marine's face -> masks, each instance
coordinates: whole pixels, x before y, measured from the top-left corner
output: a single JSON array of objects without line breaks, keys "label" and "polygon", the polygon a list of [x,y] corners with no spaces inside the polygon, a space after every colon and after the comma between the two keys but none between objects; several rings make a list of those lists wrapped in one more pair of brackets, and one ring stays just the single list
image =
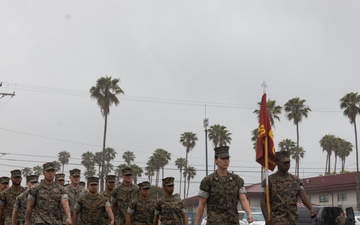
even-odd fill
[{"label": "marine's face", "polygon": [[164,191],[169,194],[172,194],[174,191],[174,185],[165,185],[164,187]]},{"label": "marine's face", "polygon": [[218,168],[223,169],[227,169],[229,167],[230,159],[229,157],[224,157],[226,158],[219,158],[215,159],[215,162]]},{"label": "marine's face", "polygon": [[92,194],[96,194],[98,190],[98,184],[96,183],[92,183],[88,185],[88,191]]},{"label": "marine's face", "polygon": [[72,184],[79,184],[80,182],[80,175],[71,175],[70,178]]},{"label": "marine's face", "polygon": [[106,181],[106,188],[110,190],[113,190],[115,186],[115,181]]},{"label": "marine's face", "polygon": [[53,169],[49,169],[51,170],[47,170],[43,171],[44,179],[47,181],[53,181],[55,176],[55,170]]},{"label": "marine's face", "polygon": [[20,185],[22,180],[22,178],[20,177],[13,177],[11,178],[12,184],[16,186],[16,185]]},{"label": "marine's face", "polygon": [[125,175],[123,176],[123,180],[125,184],[129,184],[132,183],[132,177],[133,179],[132,175],[128,174],[130,175]]},{"label": "marine's face", "polygon": [[280,162],[282,161],[277,161],[277,166],[279,171],[284,173],[288,172],[288,171],[290,167],[290,161]]},{"label": "marine's face", "polygon": [[65,180],[56,180],[56,183],[62,186],[66,185],[65,184]]},{"label": "marine's face", "polygon": [[9,186],[9,183],[7,182],[3,182],[5,183],[0,184],[0,191],[6,190]]},{"label": "marine's face", "polygon": [[145,198],[147,198],[148,194],[149,194],[149,190],[151,189],[147,188],[144,188],[146,189],[141,189],[140,192],[141,196]]}]

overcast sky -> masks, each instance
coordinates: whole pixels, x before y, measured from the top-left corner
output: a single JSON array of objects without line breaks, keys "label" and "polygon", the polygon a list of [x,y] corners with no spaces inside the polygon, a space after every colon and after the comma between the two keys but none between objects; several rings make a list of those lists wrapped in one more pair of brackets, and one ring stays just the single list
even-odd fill
[{"label": "overcast sky", "polygon": [[[122,157],[123,151],[134,151],[136,158],[135,163],[143,168],[155,149],[163,148],[172,154],[172,160],[166,168],[165,176],[174,176],[178,181],[179,173],[174,164],[176,158],[185,157],[185,150],[179,142],[180,135],[188,130],[198,135],[197,145],[189,155],[189,163],[198,170],[188,195],[196,195],[200,181],[205,175],[205,138],[203,121],[206,115],[211,125],[218,124],[225,125],[232,134],[230,170],[234,171],[244,178],[246,185],[260,182],[260,166],[256,162],[251,140],[251,131],[257,127],[257,119],[253,112],[261,98],[263,90],[261,84],[266,81],[268,98],[283,106],[289,99],[297,97],[304,99],[312,111],[300,125],[300,145],[307,152],[300,165],[300,178],[316,176],[325,172],[325,155],[318,142],[325,134],[333,134],[355,144],[353,127],[343,115],[339,105],[339,99],[349,92],[358,92],[360,81],[360,26],[359,1],[315,1],[311,0],[279,1],[81,1],[0,1],[0,93],[15,93],[15,97],[6,96],[0,99],[0,152],[7,153],[0,157],[0,175],[9,175],[9,171],[16,168],[32,167],[57,159],[57,153],[65,150],[71,153],[70,163],[65,170],[77,167],[84,170],[80,163],[81,154],[86,151],[101,151],[104,120],[95,101],[89,98],[89,90],[101,76],[108,75],[121,80],[120,85],[126,95],[119,96],[121,104],[117,107],[112,107],[108,120],[107,146],[115,149],[118,154],[114,164],[123,163]],[[274,131],[275,144],[286,138],[296,141],[296,127],[282,113]],[[346,170],[356,170],[355,148],[346,161]],[[212,168],[213,145],[209,141],[209,169]],[[296,167],[293,162],[291,172]]]}]

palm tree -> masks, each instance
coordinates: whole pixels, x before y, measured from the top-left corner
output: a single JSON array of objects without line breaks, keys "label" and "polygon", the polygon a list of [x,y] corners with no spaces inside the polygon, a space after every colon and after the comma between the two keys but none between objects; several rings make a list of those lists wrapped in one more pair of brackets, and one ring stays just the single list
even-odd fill
[{"label": "palm tree", "polygon": [[[197,139],[198,141],[196,134],[192,132],[184,132],[180,137],[180,143],[185,147],[186,151],[185,165],[184,168],[186,168],[187,167],[188,157],[189,152],[195,147],[196,143]],[[186,179],[184,179],[184,196],[185,198],[186,188]]]},{"label": "palm tree", "polygon": [[[212,126],[208,129],[208,136],[209,140],[211,140],[214,148],[221,146],[227,146],[227,144],[231,144],[231,136],[232,134],[227,130],[226,126],[216,124]],[[214,172],[215,170],[215,161],[214,163]]]},{"label": "palm tree", "polygon": [[[303,104],[307,101],[306,100],[298,98],[292,98],[284,105],[284,109],[287,114],[286,115],[289,121],[293,120],[294,125],[296,126],[297,136],[297,147],[299,150],[299,123],[302,122],[303,117],[307,118],[308,117],[308,113],[312,110],[307,106]],[[296,174],[294,175],[299,176],[299,174]]]},{"label": "palm tree", "polygon": [[227,126],[216,124],[212,126],[208,129],[209,134],[208,135],[209,138],[213,143],[214,148],[221,146],[227,146],[227,144],[231,144],[231,132],[230,134],[226,127]]},{"label": "palm tree", "polygon": [[352,151],[353,145],[349,142],[343,139],[342,138],[339,144],[338,158],[339,157],[341,161],[341,173],[344,173],[344,170],[346,157],[348,157]]},{"label": "palm tree", "polygon": [[122,157],[128,165],[132,164],[130,163],[134,161],[136,157],[135,158],[134,152],[130,151],[126,151],[126,153],[125,151]]},{"label": "palm tree", "polygon": [[253,144],[253,148],[256,152],[256,144],[258,137],[258,128],[255,128],[255,129],[251,131],[251,140]]},{"label": "palm tree", "polygon": [[[281,114],[282,107],[278,105],[276,105],[276,101],[274,100],[269,100],[271,99],[267,100],[267,110],[271,126],[274,127],[275,127],[275,121],[273,120],[277,119],[279,122],[281,117],[277,116]],[[261,102],[258,102],[259,108],[259,109],[254,110],[254,112],[253,113],[257,115],[257,116],[259,120],[260,112]]]},{"label": "palm tree", "polygon": [[25,178],[30,175],[32,175],[32,169],[28,167],[26,167],[22,169],[22,174],[24,178],[25,176]]},{"label": "palm tree", "polygon": [[[190,180],[194,178],[196,174],[196,168],[192,167],[193,166],[189,166],[185,168],[184,173],[184,178],[185,176],[188,182],[187,190],[186,195],[186,199],[188,196],[190,184]],[[185,199],[185,196],[184,197]]]},{"label": "palm tree", "polygon": [[[175,164],[179,170],[180,174],[180,178],[179,193],[181,195],[182,178],[182,172],[185,167],[186,163],[184,162],[186,161],[185,158],[179,157],[181,158],[177,158],[175,162]],[[185,199],[185,196],[184,197]]]},{"label": "palm tree", "polygon": [[355,141],[356,159],[357,172],[359,172],[358,150],[357,133],[356,118],[359,113],[360,115],[360,95],[356,92],[352,92],[347,94],[342,98],[340,100],[340,108],[344,110],[343,115],[349,118],[350,124],[354,124]]},{"label": "palm tree", "polygon": [[152,179],[155,174],[156,169],[155,169],[153,165],[152,165],[148,163],[152,163],[149,161],[148,160],[147,165],[145,168],[146,171],[145,174],[148,178],[149,181],[152,185]]},{"label": "palm tree", "polygon": [[82,157],[81,155],[82,159],[81,163],[85,168],[85,172],[84,174],[85,178],[90,177],[95,175],[95,171],[94,154],[92,152],[88,151],[84,153],[83,152]]},{"label": "palm tree", "polygon": [[293,152],[296,146],[296,143],[290,139],[285,139],[281,141],[280,141],[278,145],[280,151],[286,151]]},{"label": "palm tree", "polygon": [[106,163],[103,160],[103,152],[96,152],[94,156],[94,162],[98,167],[98,176],[100,176],[101,168],[103,168],[103,166],[102,165]]},{"label": "palm tree", "polygon": [[295,147],[290,153],[292,157],[293,160],[294,158],[296,163],[295,168],[295,174],[298,174],[299,176],[299,165],[300,159],[304,158],[305,153],[306,151],[301,147],[299,147],[295,146]]},{"label": "palm tree", "polygon": [[331,165],[330,163],[331,159],[331,155],[334,150],[337,146],[337,139],[334,135],[326,134],[320,141],[320,146],[322,147],[323,151],[326,151],[327,153],[325,170],[325,174],[330,174],[330,169]]},{"label": "palm tree", "polygon": [[33,166],[33,170],[32,168],[34,174],[38,176],[40,176],[41,175],[43,171],[43,167],[39,165],[34,167]]},{"label": "palm tree", "polygon": [[104,167],[104,176],[109,174],[113,169],[113,165],[109,162],[112,161],[114,159],[115,159],[117,153],[116,152],[113,148],[107,147],[109,148],[106,148],[104,153],[103,154],[104,157],[103,160],[105,164]]},{"label": "palm tree", "polygon": [[[292,156],[293,159],[299,158],[298,157],[294,155],[296,155],[296,143],[290,139],[283,139],[283,140],[279,142],[278,147],[279,147],[279,151],[289,151]],[[298,167],[298,163],[296,163],[295,168],[295,174],[296,172]]]},{"label": "palm tree", "polygon": [[130,169],[131,167],[133,171],[133,175],[134,183],[137,184],[137,179],[138,177],[142,177],[143,169],[137,165],[135,164],[130,164],[129,167],[130,165]]},{"label": "palm tree", "polygon": [[[118,84],[120,81],[120,79],[110,77],[106,76],[107,77],[102,77],[97,80],[96,85],[90,88],[90,96],[97,101],[97,103],[105,120],[104,123],[104,128],[103,143],[102,152],[105,153],[106,144],[107,122],[108,115],[110,114],[110,106],[113,105],[117,106],[120,102],[117,96],[124,93]],[[104,168],[105,164],[102,160],[101,167],[99,172],[100,180],[100,190],[103,191],[104,187]],[[104,157],[101,158],[104,160]]]},{"label": "palm tree", "polygon": [[55,172],[56,172],[60,171],[61,167],[61,163],[60,162],[55,160],[56,161],[53,161],[55,168]]},{"label": "palm tree", "polygon": [[120,181],[120,178],[123,176],[122,171],[123,169],[128,167],[128,165],[126,164],[120,164],[115,170],[116,175],[117,173],[117,180]]},{"label": "palm tree", "polygon": [[64,173],[64,165],[69,163],[69,161],[70,157],[71,157],[69,152],[65,151],[62,151],[58,153],[58,159],[59,161],[62,165],[62,173]]},{"label": "palm tree", "polygon": [[160,148],[161,149],[156,149],[154,153],[154,157],[158,159],[159,165],[162,170],[162,180],[164,177],[164,167],[168,164],[171,159],[171,153],[170,153],[165,150]]},{"label": "palm tree", "polygon": [[[149,157],[149,159],[147,163],[147,169],[151,170],[152,172],[155,176],[155,186],[158,186],[159,180],[159,172],[161,167],[160,164],[159,159],[154,156],[154,153],[153,155]],[[149,177],[149,172],[148,175]]]}]

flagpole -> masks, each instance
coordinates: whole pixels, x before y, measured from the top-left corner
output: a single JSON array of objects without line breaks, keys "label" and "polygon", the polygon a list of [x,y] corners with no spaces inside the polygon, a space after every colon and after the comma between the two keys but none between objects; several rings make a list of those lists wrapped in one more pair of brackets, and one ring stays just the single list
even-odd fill
[{"label": "flagpole", "polygon": [[265,137],[265,172],[266,188],[266,192],[265,190],[266,196],[266,205],[268,221],[270,218],[270,202],[269,187],[268,170],[268,139],[269,138]]}]

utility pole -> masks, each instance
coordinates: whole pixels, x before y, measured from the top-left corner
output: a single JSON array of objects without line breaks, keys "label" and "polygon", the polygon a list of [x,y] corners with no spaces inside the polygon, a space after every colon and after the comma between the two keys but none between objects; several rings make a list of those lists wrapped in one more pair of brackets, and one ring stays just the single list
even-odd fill
[{"label": "utility pole", "polygon": [[[0,91],[0,99],[6,96],[9,96],[14,97],[15,96],[15,92],[11,93],[1,93]],[[2,82],[0,82],[0,88],[2,86]]]}]

